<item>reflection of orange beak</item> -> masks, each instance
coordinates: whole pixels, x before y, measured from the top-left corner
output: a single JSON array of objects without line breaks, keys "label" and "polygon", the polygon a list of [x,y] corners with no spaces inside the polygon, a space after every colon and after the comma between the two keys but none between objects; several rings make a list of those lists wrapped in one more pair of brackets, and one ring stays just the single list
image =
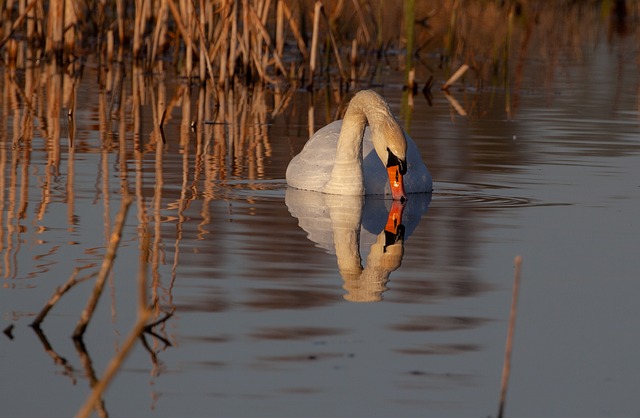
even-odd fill
[{"label": "reflection of orange beak", "polygon": [[399,166],[394,166],[387,167],[388,174],[391,190],[393,200],[402,200],[406,199],[406,197],[403,182],[403,177],[399,170]]},{"label": "reflection of orange beak", "polygon": [[394,201],[389,212],[387,222],[385,226],[385,231],[395,235],[398,233],[398,229],[402,222],[402,216],[404,208],[404,204],[398,201]]}]

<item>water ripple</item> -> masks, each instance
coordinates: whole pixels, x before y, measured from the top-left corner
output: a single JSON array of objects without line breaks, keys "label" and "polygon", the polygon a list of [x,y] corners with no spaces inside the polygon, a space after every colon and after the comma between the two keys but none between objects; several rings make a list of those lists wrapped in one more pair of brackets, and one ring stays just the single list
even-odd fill
[{"label": "water ripple", "polygon": [[439,182],[435,185],[432,203],[432,207],[447,208],[460,207],[480,209],[502,209],[528,207],[553,206],[561,206],[568,205],[571,203],[559,202],[543,202],[527,197],[510,195],[507,193],[513,190],[511,187],[497,184],[464,183]]}]

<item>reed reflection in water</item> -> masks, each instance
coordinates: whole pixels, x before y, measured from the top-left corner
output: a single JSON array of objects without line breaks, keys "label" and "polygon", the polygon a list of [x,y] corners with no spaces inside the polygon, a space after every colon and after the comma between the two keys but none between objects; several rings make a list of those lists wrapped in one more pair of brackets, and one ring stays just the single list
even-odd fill
[{"label": "reed reflection in water", "polygon": [[[49,343],[46,317],[50,313],[80,316],[82,300],[90,293],[82,283],[94,277],[115,230],[112,206],[133,197],[134,207],[124,229],[125,237],[114,273],[105,275],[111,292],[111,318],[125,333],[136,304],[128,304],[129,297],[117,298],[118,282],[139,270],[140,283],[145,283],[147,268],[151,274],[150,295],[151,317],[145,314],[135,336],[145,333],[151,341],[142,340],[150,356],[150,363],[159,373],[158,352],[165,350],[173,343],[163,324],[175,309],[172,293],[183,240],[184,212],[195,200],[202,200],[199,228],[203,234],[211,222],[210,202],[236,188],[230,182],[242,178],[242,189],[262,188],[252,181],[265,178],[264,161],[271,156],[271,147],[267,136],[268,118],[278,114],[273,109],[267,117],[265,88],[229,90],[199,88],[194,98],[191,88],[178,84],[167,86],[162,76],[149,81],[141,70],[135,67],[127,74],[122,66],[60,68],[54,64],[27,67],[22,75],[11,71],[3,72],[1,110],[7,122],[0,131],[0,155],[2,206],[1,240],[3,287],[15,289],[38,288],[42,305],[50,295],[55,294],[33,327],[48,354],[65,369],[64,374],[75,376],[78,371]],[[82,340],[86,323],[76,331],[77,352],[92,386],[101,384],[100,373],[93,369],[90,352]],[[40,308],[31,300],[15,313],[14,322],[31,316]],[[100,78],[105,88],[96,91],[85,88],[92,76]],[[174,225],[173,241],[164,238],[162,228],[167,221]],[[287,93],[268,94],[282,108],[286,108]],[[102,291],[102,279],[95,300],[109,298]],[[70,335],[74,325],[67,323],[67,329],[60,332]],[[135,242],[139,250],[132,253],[128,250]],[[117,352],[125,353],[124,345],[117,344]],[[168,261],[166,250],[171,245],[173,250]],[[146,300],[146,292],[141,292],[140,300]]]}]

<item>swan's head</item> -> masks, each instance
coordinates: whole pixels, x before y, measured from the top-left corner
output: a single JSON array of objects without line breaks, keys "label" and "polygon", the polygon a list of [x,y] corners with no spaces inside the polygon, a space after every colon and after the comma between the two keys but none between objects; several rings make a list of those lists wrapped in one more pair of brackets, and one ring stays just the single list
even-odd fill
[{"label": "swan's head", "polygon": [[377,155],[387,169],[393,200],[402,200],[406,199],[404,188],[403,177],[407,171],[406,156],[407,144],[403,130],[393,116],[387,102],[376,92],[369,90],[364,90],[357,93],[351,101],[345,115],[342,130],[345,131],[345,126],[363,128],[359,132],[359,138],[362,139],[364,124],[368,122],[371,132],[371,138]]},{"label": "swan's head", "polygon": [[372,131],[372,141],[376,152],[380,159],[387,169],[391,190],[392,196],[394,200],[406,200],[404,188],[403,177],[407,171],[406,152],[407,148],[407,144],[403,130],[393,116],[389,113],[385,118],[384,123],[378,124],[375,129],[371,123]]}]

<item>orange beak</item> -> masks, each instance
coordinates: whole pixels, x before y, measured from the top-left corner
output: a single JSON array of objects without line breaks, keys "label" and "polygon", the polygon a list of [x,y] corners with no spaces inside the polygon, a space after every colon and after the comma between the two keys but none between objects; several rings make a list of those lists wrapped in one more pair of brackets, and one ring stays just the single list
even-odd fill
[{"label": "orange beak", "polygon": [[400,166],[393,166],[387,167],[387,169],[390,185],[393,200],[399,200],[404,201],[406,198],[403,182],[403,177],[400,171]]}]

